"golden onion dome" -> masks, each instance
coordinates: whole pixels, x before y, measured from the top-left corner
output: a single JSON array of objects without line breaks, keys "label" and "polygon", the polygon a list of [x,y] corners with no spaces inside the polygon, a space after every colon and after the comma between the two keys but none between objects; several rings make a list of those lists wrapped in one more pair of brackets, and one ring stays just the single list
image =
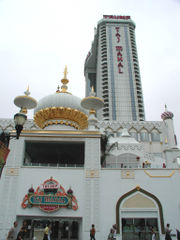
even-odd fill
[{"label": "golden onion dome", "polygon": [[65,68],[64,74],[64,78],[60,81],[64,84],[61,87],[61,91],[60,91],[58,86],[56,93],[49,95],[43,98],[38,102],[37,106],[34,111],[34,120],[37,125],[41,128],[44,128],[48,126],[48,125],[52,125],[57,124],[69,126],[78,129],[83,129],[87,128],[88,123],[87,120],[88,119],[87,115],[87,111],[82,107],[81,106],[81,99],[75,96],[68,92],[67,93],[67,88],[66,84],[69,82],[66,76],[67,74],[67,68]]}]

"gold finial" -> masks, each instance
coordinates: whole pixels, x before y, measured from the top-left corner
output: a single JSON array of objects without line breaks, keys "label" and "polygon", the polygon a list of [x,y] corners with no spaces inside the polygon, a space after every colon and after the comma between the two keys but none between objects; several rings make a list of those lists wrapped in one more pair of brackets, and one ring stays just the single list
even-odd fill
[{"label": "gold finial", "polygon": [[68,74],[67,70],[67,66],[65,66],[64,73],[64,79],[67,79],[67,72]]},{"label": "gold finial", "polygon": [[138,185],[137,184],[136,188],[139,192],[140,189],[140,186]]},{"label": "gold finial", "polygon": [[61,87],[62,91],[60,91],[64,93],[67,92],[68,87],[67,86],[67,85],[69,81],[67,78],[67,72],[68,74],[67,70],[67,66],[65,66],[64,73],[64,77],[61,81],[63,85]]},{"label": "gold finial", "polygon": [[91,88],[91,93],[90,94],[91,96],[95,96],[94,88],[93,84]]},{"label": "gold finial", "polygon": [[[21,107],[21,108],[20,112],[24,114],[27,114],[27,108],[25,107]],[[30,95],[29,86],[28,84],[27,90],[24,92],[25,96],[29,97],[28,96]]]},{"label": "gold finial", "polygon": [[[68,92],[67,91],[68,88],[67,85],[69,81],[67,78],[67,72],[68,74],[67,70],[67,66],[66,65],[64,71],[64,75],[63,79],[61,79],[62,86],[60,87],[59,88],[59,84],[56,91],[56,93],[65,93],[72,94]],[[61,87],[61,92],[60,90]]]},{"label": "gold finial", "polygon": [[23,93],[27,96],[31,95],[30,94],[29,89],[29,84],[27,88],[27,90]]}]

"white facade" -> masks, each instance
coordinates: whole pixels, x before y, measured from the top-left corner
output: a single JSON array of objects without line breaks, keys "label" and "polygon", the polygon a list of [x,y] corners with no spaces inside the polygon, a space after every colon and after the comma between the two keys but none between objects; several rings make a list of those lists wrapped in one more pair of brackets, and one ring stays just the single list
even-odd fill
[{"label": "white facade", "polygon": [[[164,238],[164,227],[165,223],[169,222],[174,231],[180,224],[180,214],[179,201],[180,197],[177,188],[180,177],[180,172],[177,157],[180,157],[180,152],[178,148],[170,148],[166,139],[166,125],[162,122],[126,122],[99,122],[97,126],[97,131],[93,131],[41,130],[34,125],[33,121],[28,121],[26,124],[19,140],[12,139],[9,146],[10,152],[1,177],[0,186],[1,207],[0,222],[0,239],[4,239],[14,220],[17,219],[20,226],[23,220],[31,220],[31,234],[35,234],[35,229],[33,229],[33,222],[47,220],[51,222],[55,221],[61,223],[67,220],[70,225],[75,220],[78,224],[78,239],[84,239],[89,238],[89,230],[93,222],[96,228],[96,239],[106,239],[110,228],[113,224],[117,224],[118,228],[117,239],[123,239],[122,234],[123,228],[122,223],[123,219],[157,219],[159,240]],[[38,166],[25,164],[25,146],[26,142],[84,142],[85,146],[84,165],[80,168],[73,166],[66,166],[66,167],[38,164]],[[24,197],[31,186],[35,189],[51,176],[64,187],[66,191],[71,187],[78,202],[78,208],[75,212],[71,209],[64,208],[54,212],[48,213],[41,210],[37,207],[27,208],[23,209],[21,205]],[[110,165],[101,162],[100,140],[101,142],[102,131],[106,132],[110,135],[106,150],[114,143],[116,143],[109,152],[113,160]],[[150,137],[155,127],[160,134],[160,141],[141,141],[140,136],[141,130],[146,128]],[[132,162],[126,166],[117,164],[123,154],[133,154],[141,159],[134,159],[138,164],[134,167]],[[12,121],[5,120],[1,120],[0,123],[1,130],[12,129]],[[132,129],[137,130],[138,141],[122,132],[121,129],[127,129],[130,133]],[[147,161],[151,165],[142,165]],[[132,239],[137,239],[137,232]],[[165,162],[166,168],[162,167]],[[156,153],[161,153],[161,157]],[[59,235],[57,239],[61,239]]]}]

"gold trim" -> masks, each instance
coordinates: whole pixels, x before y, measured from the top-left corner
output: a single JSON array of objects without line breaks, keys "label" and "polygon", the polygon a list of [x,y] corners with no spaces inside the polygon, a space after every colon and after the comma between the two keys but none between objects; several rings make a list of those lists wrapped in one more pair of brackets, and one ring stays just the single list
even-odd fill
[{"label": "gold trim", "polygon": [[37,103],[37,102],[34,98],[27,95],[20,95],[22,96],[17,96],[14,100],[14,102],[17,98],[18,100],[21,99],[29,99]]},{"label": "gold trim", "polygon": [[68,125],[77,129],[80,127],[76,124],[78,123],[72,122],[71,122],[64,120],[47,120],[47,122],[45,122],[45,126],[56,124],[57,126],[57,124],[64,125]]},{"label": "gold trim", "polygon": [[[21,134],[22,133],[33,133],[48,134],[67,134],[65,135],[70,134],[77,134],[75,135],[84,134],[82,135],[86,134],[91,135],[95,134],[97,135],[101,135],[101,132],[97,131],[82,131],[76,130],[78,131],[74,130],[76,131],[66,130],[22,130]],[[12,133],[16,134],[16,130],[11,130],[10,133],[14,134]]]},{"label": "gold trim", "polygon": [[24,108],[21,108],[20,112],[26,114],[27,114],[27,108],[23,107]]},{"label": "gold trim", "polygon": [[150,177],[155,178],[169,178],[173,176],[175,172],[175,171],[174,169],[170,175],[161,175],[163,176],[157,175],[153,175],[151,174],[146,170],[143,171]]},{"label": "gold trim", "polygon": [[19,174],[19,169],[17,168],[7,168],[6,171],[6,175],[9,176],[18,176]]},{"label": "gold trim", "polygon": [[141,189],[139,185],[136,186],[137,191],[139,191]]},{"label": "gold trim", "polygon": [[86,170],[86,178],[99,178],[99,170],[98,170],[92,169],[94,170]]},{"label": "gold trim", "polygon": [[86,114],[76,109],[61,107],[51,107],[49,108],[41,109],[40,111],[36,112],[36,114],[34,116],[34,120],[37,125],[41,128],[43,128],[51,124],[55,124],[50,121],[51,120],[57,120],[57,124],[63,124],[69,125],[73,124],[68,122],[68,121],[72,121],[76,123],[77,123],[78,129],[83,129],[87,128],[88,124],[88,118]]},{"label": "gold trim", "polygon": [[[29,137],[34,138],[32,137],[53,138],[99,138],[101,137],[101,133],[97,131],[77,131],[79,130],[73,131],[68,131],[70,130],[65,131],[63,130],[59,131],[55,130],[56,131],[50,130],[52,131],[44,130],[23,130],[21,133],[20,137]],[[13,130],[9,133],[11,133],[11,136],[15,136],[17,131]]]},{"label": "gold trim", "polygon": [[84,100],[90,99],[94,99],[99,100],[104,103],[104,100],[98,97],[93,96],[90,96],[86,97],[81,101],[84,102]]},{"label": "gold trim", "polygon": [[89,114],[96,114],[96,111],[92,109],[89,111]]}]

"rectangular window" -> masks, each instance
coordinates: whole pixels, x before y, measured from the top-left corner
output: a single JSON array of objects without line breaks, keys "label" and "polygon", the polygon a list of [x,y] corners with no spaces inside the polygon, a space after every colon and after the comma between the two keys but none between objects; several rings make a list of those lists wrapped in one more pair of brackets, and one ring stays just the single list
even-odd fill
[{"label": "rectangular window", "polygon": [[46,142],[40,141],[42,142],[34,141],[26,141],[25,144],[25,152],[24,165],[29,166],[38,166],[59,167],[83,167],[84,165],[84,142]]}]

